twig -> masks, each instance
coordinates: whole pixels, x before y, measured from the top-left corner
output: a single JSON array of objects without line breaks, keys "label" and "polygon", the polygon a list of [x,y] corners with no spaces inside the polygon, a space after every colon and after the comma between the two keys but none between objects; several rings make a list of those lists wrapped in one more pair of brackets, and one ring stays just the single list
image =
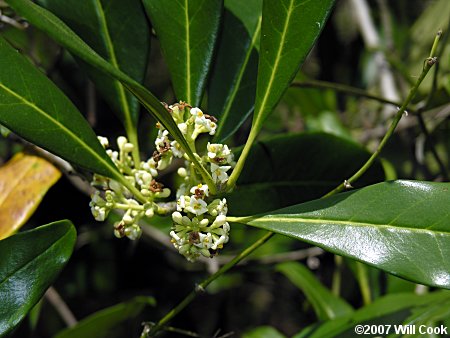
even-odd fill
[{"label": "twig", "polygon": [[423,69],[418,79],[415,84],[411,89],[406,99],[402,105],[398,110],[388,130],[378,146],[376,150],[367,161],[353,176],[346,180],[341,184],[333,190],[328,193],[325,197],[328,197],[344,190],[347,186],[351,186],[353,182],[354,182],[362,176],[373,163],[380,153],[394,132],[397,125],[402,117],[405,113],[407,107],[416,93],[420,85],[427,74],[432,67],[437,61],[437,58],[433,55],[435,55],[437,46],[439,41],[440,35],[438,34],[432,47],[432,49],[429,57],[425,60]]},{"label": "twig", "polygon": [[[383,52],[381,42],[370,13],[366,0],[350,0],[353,7],[356,18],[364,41],[367,48],[375,51],[374,58],[378,71],[379,86],[382,96],[392,101],[397,101],[400,99],[393,75],[390,69],[389,65]],[[392,114],[392,110],[384,110],[384,117],[387,118]]]},{"label": "twig", "polygon": [[365,90],[342,84],[335,83],[323,81],[313,80],[307,80],[309,81],[293,82],[290,87],[305,88],[312,88],[331,89],[335,91],[355,96],[368,98],[384,103],[392,105],[397,107],[401,105],[401,103],[397,101],[393,101],[384,97],[369,93]]},{"label": "twig", "polygon": [[64,301],[56,290],[52,286],[45,292],[45,297],[48,301],[55,309],[68,327],[72,327],[76,325],[78,321],[71,311],[70,309]]}]

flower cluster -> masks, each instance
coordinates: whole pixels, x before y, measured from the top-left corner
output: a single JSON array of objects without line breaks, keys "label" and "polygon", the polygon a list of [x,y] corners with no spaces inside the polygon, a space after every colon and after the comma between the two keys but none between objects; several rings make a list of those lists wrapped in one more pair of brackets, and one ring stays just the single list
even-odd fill
[{"label": "flower cluster", "polygon": [[[93,194],[90,204],[92,212],[96,220],[103,221],[112,209],[124,210],[122,220],[116,223],[114,232],[117,237],[139,238],[141,232],[138,222],[144,216],[151,217],[159,210],[155,200],[159,198],[167,198],[171,191],[155,180],[158,175],[158,171],[166,169],[177,158],[184,159],[184,166],[178,169],[178,173],[184,180],[177,191],[176,211],[171,215],[174,223],[170,235],[172,243],[178,251],[190,261],[195,261],[199,256],[211,257],[229,241],[230,224],[226,222],[227,204],[225,199],[216,199],[210,194],[208,185],[204,183],[193,163],[177,141],[171,139],[169,133],[161,124],[157,122],[158,134],[155,141],[155,150],[150,159],[136,166],[133,161],[133,146],[124,136],[117,138],[118,151],[107,149],[107,153],[123,175],[141,194],[145,199],[145,203],[137,199],[126,187],[111,179],[94,174],[93,185],[99,189]],[[200,134],[205,133],[214,136],[217,126],[215,117],[203,113],[199,108],[194,108],[183,102],[172,105],[165,105],[200,163],[210,174],[213,182],[219,191],[227,184],[229,171],[235,164],[233,154],[225,144],[208,143],[201,157],[196,150],[195,141]],[[105,148],[109,147],[107,139],[99,137],[100,141]]]},{"label": "flower cluster", "polygon": [[201,255],[207,257],[211,257],[228,242],[230,226],[226,219],[227,207],[226,200],[214,199],[209,205],[206,201],[208,197],[208,187],[202,184],[199,184],[190,190],[192,196],[182,195],[177,202],[177,211],[172,214],[174,224],[173,229],[170,233],[172,243],[178,251],[190,261],[194,261]]},{"label": "flower cluster", "polygon": [[[124,211],[122,219],[114,224],[114,234],[120,238],[125,236],[133,240],[139,238],[141,234],[141,230],[138,224],[139,220],[145,216],[149,218],[153,216],[158,207],[154,200],[161,198],[167,198],[170,194],[170,190],[154,179],[158,174],[158,163],[152,158],[146,161],[142,161],[136,168],[132,159],[131,153],[134,147],[125,137],[121,136],[117,140],[118,152],[107,148],[106,152],[125,178],[136,187],[139,191],[146,199],[146,203],[142,203],[135,199],[132,193],[120,183],[112,179],[99,175],[95,174],[91,184],[98,189],[91,197],[90,207],[93,215],[97,221],[104,221],[111,210],[115,209]],[[100,142],[106,149],[109,145],[108,140],[103,137],[99,137]]]}]

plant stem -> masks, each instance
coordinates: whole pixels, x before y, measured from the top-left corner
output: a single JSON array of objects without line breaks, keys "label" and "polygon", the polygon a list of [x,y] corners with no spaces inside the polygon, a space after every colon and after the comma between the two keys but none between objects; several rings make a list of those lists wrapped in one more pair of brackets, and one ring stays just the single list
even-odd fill
[{"label": "plant stem", "polygon": [[364,97],[378,101],[384,103],[393,105],[397,107],[400,106],[400,103],[396,102],[374,94],[371,94],[364,90],[350,86],[346,85],[323,81],[313,80],[309,80],[307,81],[295,82],[291,83],[291,87],[302,88],[314,88],[331,89],[335,91],[351,95],[360,97]]},{"label": "plant stem", "polygon": [[[401,118],[406,111],[408,105],[416,94],[419,87],[423,80],[437,60],[433,56],[426,59],[422,72],[414,85],[411,89],[406,99],[402,105],[398,110],[388,130],[375,151],[367,161],[353,176],[346,180],[337,187],[323,197],[328,197],[342,191],[347,187],[349,187],[366,172],[369,168],[374,162],[390,138],[393,134]],[[433,44],[433,50],[435,50],[435,44]]]},{"label": "plant stem", "polygon": [[229,270],[271,238],[275,234],[269,231],[254,243],[232,259],[232,260],[223,266],[215,273],[210,276],[202,282],[195,287],[178,305],[165,315],[156,325],[152,327],[148,333],[141,335],[141,337],[152,337],[168,322],[176,315],[180,312],[196,297],[198,293],[203,292],[206,287],[220,276]]}]

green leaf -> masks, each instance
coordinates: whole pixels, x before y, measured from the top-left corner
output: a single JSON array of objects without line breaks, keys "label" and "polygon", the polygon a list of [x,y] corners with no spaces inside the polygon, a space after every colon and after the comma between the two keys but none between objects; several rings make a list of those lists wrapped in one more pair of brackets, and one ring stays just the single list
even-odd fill
[{"label": "green leaf", "polygon": [[[426,315],[430,312],[430,307],[438,309],[443,313],[447,313],[450,299],[450,292],[446,291],[440,291],[421,296],[413,294],[400,294],[390,295],[380,298],[373,303],[358,310],[352,314],[322,323],[313,325],[303,330],[292,338],[336,338],[355,337],[355,325],[391,325],[390,334],[395,333],[395,326],[412,324],[413,317],[419,314],[424,315],[423,320],[418,320],[413,323],[417,328],[421,324],[425,324],[427,319],[434,318],[440,318],[434,314],[430,316]],[[403,337],[404,335],[399,334],[394,337]]]},{"label": "green leaf", "polygon": [[[253,145],[249,155],[252,160],[247,163],[238,181],[236,189],[226,196],[230,210],[230,214],[237,216],[261,213],[318,198],[334,188],[360,168],[371,154],[354,142],[333,135],[322,133],[301,133],[276,136],[266,140],[260,141]],[[379,182],[384,180],[383,170],[380,164],[376,162],[369,170],[357,183],[358,187]],[[245,200],[240,196],[246,196]]]},{"label": "green leaf", "polygon": [[319,320],[322,321],[332,319],[346,315],[347,315],[353,312],[353,308],[343,299],[335,296],[330,290],[323,286],[310,270],[301,264],[296,262],[286,262],[276,266],[277,270],[282,273],[295,285],[304,292],[307,298],[311,303]]},{"label": "green leaf", "polygon": [[282,0],[280,1],[264,1],[259,65],[258,70],[257,89],[253,127],[256,133],[261,128],[264,121],[273,110],[306,57],[324,26],[335,0],[312,1],[308,0]]},{"label": "green leaf", "polygon": [[1,301],[0,312],[0,337],[12,330],[28,313],[44,294],[46,290],[54,281],[71,256],[76,239],[76,230],[70,221],[64,220],[56,222],[25,232],[17,234],[0,241],[0,287],[0,297]]},{"label": "green leaf", "polygon": [[160,102],[150,91],[109,63],[100,56],[82,40],[63,22],[50,12],[28,0],[6,0],[9,5],[20,15],[26,18],[31,24],[45,32],[50,36],[58,43],[83,60],[121,82],[129,91],[135,95],[142,104],[152,115],[157,120],[166,128],[175,140],[181,145],[202,175],[208,185],[214,186],[211,177],[201,165],[193,153],[184,137],[169,112],[162,106]]},{"label": "green leaf", "polygon": [[444,288],[450,288],[450,218],[450,183],[436,183],[401,180],[377,184],[355,191],[339,194],[326,199],[317,200],[293,206],[263,215],[243,218],[229,216],[229,221],[243,223],[299,239],[318,246],[337,254],[358,260],[403,278],[422,284]]},{"label": "green leaf", "polygon": [[107,155],[90,126],[69,99],[48,79],[24,57],[11,47],[4,39],[0,37],[0,123],[27,140],[69,161],[94,172],[111,177],[118,177],[120,173]]},{"label": "green leaf", "polygon": [[224,2],[226,9],[224,13],[223,26],[219,43],[216,60],[213,66],[209,87],[208,106],[209,113],[218,118],[219,122],[214,138],[220,142],[224,140],[237,130],[253,111],[256,92],[256,81],[258,61],[258,54],[262,13],[262,0],[243,1],[229,0]]},{"label": "green leaf", "polygon": [[172,77],[172,83],[178,100],[183,100],[197,107],[201,101],[209,70],[217,35],[223,4],[223,0],[188,0],[176,1],[154,0],[142,0],[148,13],[159,40]]},{"label": "green leaf", "polygon": [[58,333],[54,338],[87,338],[91,337],[96,338],[107,337],[110,331],[127,320],[134,318],[142,312],[147,305],[155,305],[155,300],[151,297],[136,297],[130,301],[118,304],[99,311],[85,318],[79,322],[74,327],[68,328]]},{"label": "green leaf", "polygon": [[[101,0],[87,0],[83,1],[73,0],[60,1],[56,0],[38,0],[37,3],[46,8],[60,18],[70,27],[100,55],[116,67],[137,81],[142,83],[145,75],[150,42],[149,29],[143,9],[139,0],[123,1]],[[85,68],[99,90],[117,113],[127,129],[136,127],[138,119],[139,105],[136,99],[128,93],[118,81],[111,81],[109,76],[82,62]]]},{"label": "green leaf", "polygon": [[285,338],[286,336],[282,334],[274,328],[269,326],[260,326],[262,327],[255,328],[248,332],[243,335],[243,338],[257,338],[261,337],[268,338]]}]

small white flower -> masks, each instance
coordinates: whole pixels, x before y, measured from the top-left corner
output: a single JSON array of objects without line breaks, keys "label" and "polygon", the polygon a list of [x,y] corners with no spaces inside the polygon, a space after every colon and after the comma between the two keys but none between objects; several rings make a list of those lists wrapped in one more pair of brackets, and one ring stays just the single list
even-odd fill
[{"label": "small white flower", "polygon": [[179,123],[178,126],[178,127],[184,136],[185,135],[187,134],[187,125],[184,121],[183,123]]},{"label": "small white flower", "polygon": [[107,138],[106,137],[98,136],[97,137],[99,141],[103,147],[104,148],[110,147],[109,146],[109,142]]},{"label": "small white flower", "polygon": [[170,142],[169,141],[168,137],[169,133],[167,130],[161,130],[161,128],[158,132],[158,135],[155,141],[155,145],[158,147],[156,148],[163,147]]},{"label": "small white flower", "polygon": [[215,183],[221,182],[219,183],[225,183],[228,179],[228,174],[226,173],[230,168],[231,170],[231,166],[220,166],[214,163],[211,163],[211,169],[212,177]]},{"label": "small white flower", "polygon": [[199,215],[206,213],[208,211],[207,208],[207,203],[202,199],[198,199],[194,197],[191,197],[189,206],[185,208],[188,211],[194,214]]},{"label": "small white flower", "polygon": [[142,233],[142,232],[141,228],[136,224],[133,224],[133,225],[126,227],[124,231],[125,237],[126,235],[129,239],[134,240],[139,239]]},{"label": "small white flower", "polygon": [[172,153],[175,157],[182,158],[184,154],[184,152],[180,144],[176,141],[172,141],[170,144]]},{"label": "small white flower", "polygon": [[197,186],[195,186],[190,189],[190,193],[196,195],[196,196],[201,195],[203,195],[203,197],[208,197],[209,195],[209,189],[208,185],[199,183]]},{"label": "small white flower", "polygon": [[190,202],[190,197],[185,195],[181,195],[177,201],[177,211],[183,211]]}]

